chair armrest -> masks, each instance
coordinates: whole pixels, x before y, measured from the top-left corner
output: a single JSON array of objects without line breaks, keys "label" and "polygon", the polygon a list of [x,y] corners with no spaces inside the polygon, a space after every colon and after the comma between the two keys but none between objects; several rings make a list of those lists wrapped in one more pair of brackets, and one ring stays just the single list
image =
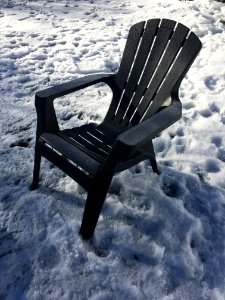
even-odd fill
[{"label": "chair armrest", "polygon": [[101,171],[103,174],[109,172],[113,173],[115,169],[117,163],[129,159],[138,148],[142,146],[147,142],[152,139],[162,131],[171,125],[175,122],[180,119],[182,112],[182,106],[180,100],[177,98],[173,98],[173,101],[171,105],[165,108],[149,118],[135,126],[129,129],[118,135],[114,142],[112,149],[107,159],[102,167]]},{"label": "chair armrest", "polygon": [[173,100],[171,105],[163,109],[144,121],[122,133],[117,137],[116,142],[119,142],[125,145],[134,151],[139,147],[145,144],[149,140],[155,138],[158,134],[178,120],[179,120],[182,114],[182,103],[178,100]]},{"label": "chair armrest", "polygon": [[53,100],[57,98],[79,90],[98,83],[100,82],[104,82],[113,88],[114,74],[93,74],[84,77],[73,80],[42,90],[38,91],[35,96],[35,105],[37,113],[37,131],[36,133],[38,137],[44,132],[58,132],[59,128],[55,111],[53,104]]},{"label": "chair armrest", "polygon": [[86,76],[79,78],[64,83],[36,92],[36,97],[38,100],[41,99],[53,100],[54,99],[82,89],[100,82],[104,82],[110,85],[112,83],[114,75],[110,74],[93,74],[91,75]]}]

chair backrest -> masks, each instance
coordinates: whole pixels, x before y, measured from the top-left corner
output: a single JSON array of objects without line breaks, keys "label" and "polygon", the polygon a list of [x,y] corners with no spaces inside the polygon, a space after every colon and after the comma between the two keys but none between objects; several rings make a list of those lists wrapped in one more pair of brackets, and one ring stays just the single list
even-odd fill
[{"label": "chair backrest", "polygon": [[164,19],[152,19],[146,22],[141,22],[132,26],[129,32],[120,67],[115,79],[116,83],[113,99],[106,117],[106,121],[112,123],[116,126],[122,129],[135,125],[154,114],[162,105],[165,100],[170,97],[172,92],[178,93],[178,89],[183,78],[200,50],[202,45],[198,37],[185,26],[172,20]]}]

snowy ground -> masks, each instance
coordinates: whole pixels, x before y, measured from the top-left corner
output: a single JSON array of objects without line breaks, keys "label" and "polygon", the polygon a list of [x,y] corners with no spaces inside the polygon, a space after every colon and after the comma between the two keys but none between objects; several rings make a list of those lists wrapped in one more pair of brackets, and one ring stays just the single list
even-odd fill
[{"label": "snowy ground", "polygon": [[[225,4],[210,0],[181,1],[175,0],[106,0],[74,1],[42,0],[38,1],[20,0],[1,0],[0,9],[0,115],[1,140],[0,152],[0,299],[90,299],[94,300],[121,299],[225,299],[225,98]],[[115,72],[118,67],[129,27],[134,23],[156,17],[171,18],[188,26],[201,38],[203,49],[182,84],[180,94],[183,104],[183,118],[154,141],[161,175],[154,175],[146,162],[115,176],[96,230],[95,237],[92,242],[83,242],[78,234],[86,195],[78,185],[44,160],[42,164],[42,184],[37,191],[29,192],[33,165],[33,149],[35,138],[36,115],[34,107],[34,94],[38,89],[87,74],[99,72]],[[62,127],[83,124],[90,121],[101,121],[110,103],[111,94],[107,87],[99,85],[55,102]]]}]

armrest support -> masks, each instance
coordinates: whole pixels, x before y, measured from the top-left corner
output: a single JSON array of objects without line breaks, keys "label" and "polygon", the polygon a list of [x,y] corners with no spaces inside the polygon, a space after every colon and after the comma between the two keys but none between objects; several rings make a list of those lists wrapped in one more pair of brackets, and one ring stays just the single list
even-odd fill
[{"label": "armrest support", "polygon": [[182,106],[180,100],[173,100],[172,104],[152,116],[144,121],[122,133],[117,137],[116,141],[121,143],[134,150],[139,147],[143,145],[150,139],[152,139],[165,129],[171,125],[178,120],[179,120],[182,114]]},{"label": "armrest support", "polygon": [[68,94],[79,90],[98,83],[103,82],[107,84],[111,87],[113,87],[114,75],[110,74],[94,74],[66,82],[37,92],[35,96],[35,105],[37,113],[37,136],[40,136],[44,132],[55,132],[59,130],[59,128],[55,111],[53,104],[54,99]]}]

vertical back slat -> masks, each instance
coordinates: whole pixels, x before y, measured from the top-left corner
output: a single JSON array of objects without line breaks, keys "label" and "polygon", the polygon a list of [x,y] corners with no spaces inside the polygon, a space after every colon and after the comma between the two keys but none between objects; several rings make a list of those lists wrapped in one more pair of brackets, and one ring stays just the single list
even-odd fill
[{"label": "vertical back slat", "polygon": [[144,21],[143,21],[132,26],[128,34],[127,40],[119,69],[117,74],[116,75],[115,80],[116,86],[114,92],[113,99],[106,117],[106,120],[111,120],[115,117],[114,116],[116,110],[121,96],[127,82],[127,79],[131,69],[136,52],[138,47],[145,23]]},{"label": "vertical back slat", "polygon": [[143,95],[144,94],[153,74],[154,74],[156,68],[164,51],[166,46],[175,26],[176,22],[171,20],[163,19],[161,23],[151,52],[146,66],[141,79],[139,85],[133,98],[124,120],[124,123],[128,123],[133,115]]},{"label": "vertical back slat", "polygon": [[125,91],[121,100],[116,116],[117,122],[120,123],[128,107],[133,94],[136,88],[146,62],[150,50],[157,31],[160,20],[161,19],[152,19],[147,22],[141,41],[138,51],[137,55],[132,68],[131,73],[126,86]]},{"label": "vertical back slat", "polygon": [[136,54],[137,49],[139,45],[140,39],[142,35],[145,23],[144,21],[143,21],[131,27],[131,28],[129,32],[128,37],[123,56],[121,62],[120,67],[116,76],[116,82],[119,88],[123,89],[125,85],[132,65]]},{"label": "vertical back slat", "polygon": [[197,55],[200,50],[202,45],[200,41],[196,35],[192,31],[188,38],[168,74],[166,78],[155,97],[152,104],[146,114],[145,118],[149,117],[155,113],[161,106],[164,101],[171,93],[173,89],[177,82],[182,80],[184,76],[187,72]]},{"label": "vertical back slat", "polygon": [[156,71],[151,79],[149,86],[143,98],[141,103],[132,119],[132,124],[136,124],[139,123],[149,104],[153,98],[153,97],[156,93],[162,82],[165,78],[170,67],[177,55],[185,41],[188,33],[189,29],[181,24],[178,24],[171,38],[164,54]]}]

